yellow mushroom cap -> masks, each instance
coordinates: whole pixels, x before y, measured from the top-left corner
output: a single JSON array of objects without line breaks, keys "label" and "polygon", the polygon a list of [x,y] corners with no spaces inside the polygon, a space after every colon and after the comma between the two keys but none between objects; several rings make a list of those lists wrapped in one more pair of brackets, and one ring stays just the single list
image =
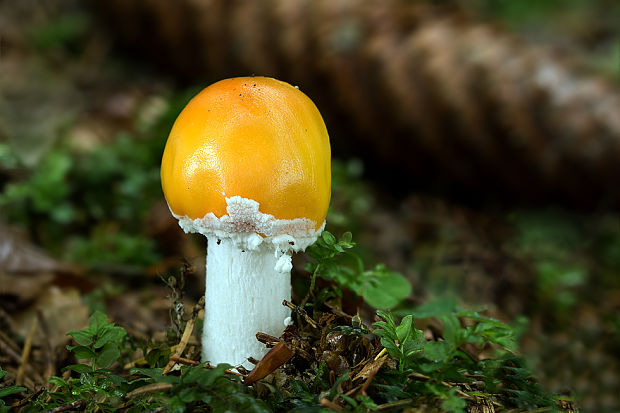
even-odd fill
[{"label": "yellow mushroom cap", "polygon": [[161,177],[163,192],[171,210],[176,216],[196,220],[209,216],[217,218],[230,217],[230,199],[243,199],[255,201],[261,213],[272,216],[277,220],[309,220],[313,230],[319,230],[324,223],[330,199],[331,174],[329,137],[321,115],[311,100],[301,91],[287,83],[267,77],[239,77],[220,81],[206,88],[191,100],[176,120],[166,143],[161,166]]}]

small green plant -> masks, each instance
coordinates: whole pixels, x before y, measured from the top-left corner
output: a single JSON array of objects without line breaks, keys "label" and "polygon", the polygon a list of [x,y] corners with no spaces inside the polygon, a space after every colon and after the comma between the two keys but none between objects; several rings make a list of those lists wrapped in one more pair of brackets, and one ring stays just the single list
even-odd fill
[{"label": "small green plant", "polygon": [[[443,410],[451,412],[464,412],[467,405],[475,400],[484,400],[504,406],[514,406],[518,408],[554,407],[554,397],[533,380],[533,375],[522,357],[516,355],[516,332],[514,328],[498,320],[480,315],[480,311],[460,309],[453,298],[443,298],[409,310],[397,311],[404,316],[398,324],[391,313],[378,311],[379,321],[374,323],[374,333],[381,338],[381,343],[398,365],[398,371],[402,377],[417,378],[419,382],[406,385],[404,390],[413,398],[422,396],[439,399]],[[436,340],[425,340],[423,332],[414,326],[414,318],[432,318],[441,322],[441,329]],[[477,356],[478,351],[491,352],[495,357],[482,359]],[[480,387],[480,378],[484,383],[480,389],[472,389],[476,381]]]},{"label": "small green plant", "polygon": [[312,280],[310,290],[314,288],[315,280],[318,275],[323,279],[333,281],[342,287],[347,288],[364,298],[366,302],[375,308],[382,309],[388,309],[394,307],[411,293],[411,285],[403,276],[386,268],[385,266],[380,264],[369,270],[365,269],[364,264],[360,256],[350,251],[357,245],[352,240],[351,232],[345,232],[339,240],[328,231],[324,231],[315,243],[307,251],[308,256],[313,260],[306,268],[312,275]]},{"label": "small green plant", "polygon": [[410,365],[412,360],[423,352],[426,342],[423,331],[415,328],[413,322],[413,315],[406,315],[397,326],[391,313],[381,311],[377,311],[377,315],[383,320],[372,324],[375,328],[374,333],[381,338],[380,342],[387,351],[389,355],[397,361],[401,371],[406,370]]},{"label": "small green plant", "polygon": [[[25,387],[12,385],[14,386],[8,386],[0,389],[0,413],[4,413],[9,411],[11,409],[9,405],[8,407],[3,399],[3,398],[18,393],[28,390]],[[0,367],[0,380],[7,374],[7,372]]]},{"label": "small green plant", "polygon": [[114,407],[125,393],[122,386],[126,382],[125,378],[112,373],[111,367],[121,356],[121,352],[125,345],[127,335],[125,330],[108,321],[105,313],[95,311],[89,319],[89,326],[83,330],[73,330],[68,333],[78,345],[72,346],[67,346],[67,350],[71,351],[77,359],[88,362],[66,366],[63,371],[70,370],[80,375],[80,377],[65,379],[55,376],[48,381],[58,387],[59,391],[51,392],[52,405],[58,406],[66,404],[77,399],[81,400],[87,410],[113,411]]},{"label": "small green plant", "polygon": [[182,367],[180,376],[162,375],[162,368],[140,369],[132,369],[131,373],[140,377],[135,381],[145,385],[163,383],[170,384],[169,388],[153,396],[147,394],[143,398],[134,401],[150,408],[166,406],[169,412],[178,413],[209,407],[209,411],[217,412],[236,411],[243,412],[247,411],[260,413],[271,411],[265,402],[253,396],[250,388],[242,385],[239,376],[227,373],[232,366],[225,364],[221,364],[212,369],[207,368],[203,365]]},{"label": "small green plant", "polygon": [[[80,330],[73,330],[68,333],[78,345],[74,346],[67,346],[67,349],[73,352],[78,359],[85,359],[90,361],[91,371],[96,371],[97,369],[109,367],[113,362],[120,358],[126,335],[126,331],[121,327],[116,326],[114,323],[109,323],[105,314],[97,310],[90,316],[88,329]],[[81,367],[78,372],[88,371]],[[79,366],[85,366],[81,363]]]}]

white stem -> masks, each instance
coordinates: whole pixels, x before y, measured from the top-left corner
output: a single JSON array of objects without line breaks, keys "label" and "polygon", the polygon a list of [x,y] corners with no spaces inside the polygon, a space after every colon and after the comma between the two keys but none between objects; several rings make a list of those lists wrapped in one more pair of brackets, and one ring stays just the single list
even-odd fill
[{"label": "white stem", "polygon": [[257,341],[255,334],[259,331],[278,337],[285,327],[285,319],[290,316],[290,310],[282,304],[282,300],[291,300],[291,285],[290,268],[286,268],[283,273],[275,270],[278,259],[272,245],[262,244],[254,249],[242,250],[231,239],[208,236],[206,270],[205,311],[202,342],[202,359],[209,362],[213,365],[224,362],[233,365],[241,365],[250,369],[254,366],[246,360],[249,356],[260,360],[268,350],[265,345]]}]

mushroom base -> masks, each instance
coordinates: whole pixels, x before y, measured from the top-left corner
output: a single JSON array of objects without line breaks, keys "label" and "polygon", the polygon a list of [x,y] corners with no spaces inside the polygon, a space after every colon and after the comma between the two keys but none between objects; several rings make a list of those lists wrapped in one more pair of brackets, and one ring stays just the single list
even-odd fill
[{"label": "mushroom base", "polygon": [[209,236],[207,251],[205,297],[205,313],[202,342],[202,359],[213,365],[220,363],[228,363],[232,365],[242,365],[249,370],[254,366],[246,359],[250,356],[260,360],[268,350],[255,336],[258,331],[278,337],[284,330],[286,318],[290,316],[290,310],[282,304],[282,300],[291,300],[291,280],[290,271],[279,272],[275,269],[279,258],[268,245],[261,245],[251,250],[244,250],[238,247],[232,239]]}]

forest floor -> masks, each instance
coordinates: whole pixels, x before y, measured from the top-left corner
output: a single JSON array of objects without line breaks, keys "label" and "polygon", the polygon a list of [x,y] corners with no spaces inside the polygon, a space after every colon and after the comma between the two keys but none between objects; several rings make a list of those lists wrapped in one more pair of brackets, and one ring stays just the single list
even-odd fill
[{"label": "forest floor", "polygon": [[[68,331],[84,329],[92,312],[100,309],[131,336],[162,344],[180,336],[186,321],[175,324],[171,303],[179,301],[188,312],[198,302],[203,286],[205,240],[183,234],[168,211],[159,187],[159,161],[167,133],[178,111],[200,87],[179,87],[172,79],[114,53],[110,39],[92,31],[88,14],[78,8],[61,13],[51,5],[34,10],[0,3],[0,24],[4,32],[0,86],[0,201],[3,222],[0,228],[0,366],[8,372],[4,385],[18,382],[33,392],[44,378],[63,374],[58,367],[72,363],[73,356],[63,348],[69,342]],[[619,409],[620,362],[620,213],[586,213],[557,206],[540,208],[474,207],[420,194],[396,198],[365,177],[363,163],[356,159],[335,159],[333,195],[327,229],[338,237],[351,230],[358,255],[372,267],[378,262],[409,279],[413,291],[393,312],[429,303],[450,303],[451,308],[484,309],[484,315],[511,325],[519,339],[520,351],[543,387],[556,394],[574,397],[583,411],[613,411]],[[364,322],[372,325],[374,310],[347,292],[339,305],[353,316],[360,305]],[[293,275],[305,292],[309,275],[305,268],[308,258],[298,257]],[[25,346],[32,346],[34,367],[20,367]],[[168,285],[171,275],[177,281],[184,274],[184,290]],[[420,326],[427,335],[433,328]]]}]

